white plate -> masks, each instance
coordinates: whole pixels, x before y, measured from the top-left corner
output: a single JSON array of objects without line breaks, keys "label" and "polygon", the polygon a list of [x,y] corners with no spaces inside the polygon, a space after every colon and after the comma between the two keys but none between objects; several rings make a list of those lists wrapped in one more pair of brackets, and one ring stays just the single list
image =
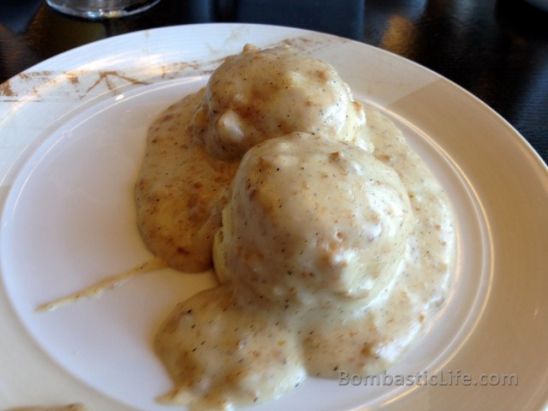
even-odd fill
[{"label": "white plate", "polygon": [[[548,242],[548,181],[546,167],[522,137],[502,118],[470,94],[435,73],[402,58],[364,44],[322,34],[280,27],[224,24],[183,26],[127,34],[78,48],[37,65],[0,86],[0,163],[2,222],[0,234],[1,277],[0,408],[36,404],[83,402],[93,410],[169,410],[152,400],[170,386],[169,379],[149,347],[155,328],[177,301],[213,284],[211,276],[187,276],[168,270],[142,276],[98,299],[87,300],[51,313],[36,314],[34,306],[150,259],[134,224],[133,185],[143,152],[147,126],[164,107],[204,84],[221,57],[238,52],[247,41],[263,47],[285,41],[333,64],[359,98],[382,109],[401,126],[408,140],[431,167],[450,195],[458,218],[459,251],[456,278],[448,303],[423,339],[417,342],[389,374],[407,377],[426,371],[432,376],[442,370],[444,381],[430,379],[427,386],[387,384],[376,386],[340,385],[335,381],[313,379],[280,400],[252,408],[257,410],[428,409],[539,409],[547,399],[548,357],[546,246]],[[469,375],[475,383],[465,384],[462,375]]]}]

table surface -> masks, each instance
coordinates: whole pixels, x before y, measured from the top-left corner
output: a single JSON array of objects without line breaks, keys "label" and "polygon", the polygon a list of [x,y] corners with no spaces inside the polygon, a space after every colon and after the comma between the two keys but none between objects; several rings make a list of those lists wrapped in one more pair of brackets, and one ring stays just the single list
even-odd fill
[{"label": "table surface", "polygon": [[548,13],[539,10],[520,0],[345,0],[165,0],[148,11],[132,17],[91,22],[66,16],[52,10],[39,0],[1,0],[0,5],[0,83],[37,63],[71,48],[103,38],[142,29],[189,23],[234,21],[273,24],[301,27],[350,37],[393,52],[415,61],[445,76],[470,91],[497,111],[522,133],[544,160],[548,160]]}]

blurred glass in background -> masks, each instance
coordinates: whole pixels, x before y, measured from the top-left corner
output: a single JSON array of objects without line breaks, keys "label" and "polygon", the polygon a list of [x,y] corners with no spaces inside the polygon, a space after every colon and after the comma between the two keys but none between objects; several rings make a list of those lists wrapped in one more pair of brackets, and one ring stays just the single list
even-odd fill
[{"label": "blurred glass in background", "polygon": [[73,16],[90,19],[113,18],[122,17],[135,14],[150,9],[161,0],[46,0],[47,4],[56,10]]}]

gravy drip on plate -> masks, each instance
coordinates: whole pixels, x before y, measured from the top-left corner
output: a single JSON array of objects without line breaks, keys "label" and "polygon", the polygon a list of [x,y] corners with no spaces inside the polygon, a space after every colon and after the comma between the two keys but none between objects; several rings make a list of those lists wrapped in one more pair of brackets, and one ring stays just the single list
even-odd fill
[{"label": "gravy drip on plate", "polygon": [[72,404],[65,406],[37,406],[23,407],[11,408],[4,411],[87,411],[87,409],[84,405],[80,404]]},{"label": "gravy drip on plate", "polygon": [[168,266],[162,259],[154,258],[136,267],[125,272],[115,274],[102,279],[96,283],[62,297],[56,299],[40,305],[36,307],[36,311],[40,312],[53,311],[67,304],[71,304],[83,299],[101,296],[106,290],[117,288],[121,286],[138,275],[144,274],[159,270]]}]

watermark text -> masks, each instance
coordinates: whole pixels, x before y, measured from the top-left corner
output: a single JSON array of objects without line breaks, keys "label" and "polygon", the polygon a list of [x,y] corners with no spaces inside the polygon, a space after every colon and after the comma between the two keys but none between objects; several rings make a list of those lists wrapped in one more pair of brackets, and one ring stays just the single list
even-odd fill
[{"label": "watermark text", "polygon": [[475,376],[460,370],[443,370],[434,374],[430,374],[426,371],[420,373],[404,375],[400,374],[388,374],[386,373],[375,375],[362,376],[342,371],[339,374],[339,385],[344,386],[449,386],[518,386],[518,378],[517,374],[486,373]]}]

